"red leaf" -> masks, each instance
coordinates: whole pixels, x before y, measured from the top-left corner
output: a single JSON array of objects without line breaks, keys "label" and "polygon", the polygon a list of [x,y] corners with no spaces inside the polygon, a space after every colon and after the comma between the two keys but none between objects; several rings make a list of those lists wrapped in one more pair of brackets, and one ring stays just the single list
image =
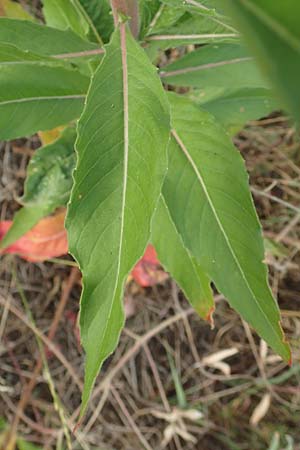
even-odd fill
[{"label": "red leaf", "polygon": [[[42,219],[35,227],[10,246],[4,250],[0,250],[0,253],[10,253],[17,254],[25,260],[33,262],[40,262],[53,257],[57,257],[66,254],[68,250],[67,234],[64,227],[65,211],[58,214]],[[132,276],[137,283],[143,287],[149,287],[161,282],[169,277],[160,267],[156,252],[152,245],[148,245],[144,255],[141,260],[137,263],[132,272]],[[12,224],[12,221],[4,221],[0,223],[0,240],[2,239]]]},{"label": "red leaf", "polygon": [[[52,216],[42,219],[35,227],[6,249],[1,251],[3,253],[12,253],[17,254],[27,261],[36,262],[43,261],[53,257],[64,255],[68,252],[68,248],[67,235],[64,227],[65,211]],[[10,227],[12,223],[11,221],[0,222],[0,238],[1,240]]]},{"label": "red leaf", "polygon": [[165,280],[168,276],[164,271],[160,269],[160,264],[157,258],[157,255],[155,249],[152,245],[148,245],[144,255],[141,259],[136,265],[132,271],[132,276],[134,279],[140,286],[145,287],[152,286]]}]

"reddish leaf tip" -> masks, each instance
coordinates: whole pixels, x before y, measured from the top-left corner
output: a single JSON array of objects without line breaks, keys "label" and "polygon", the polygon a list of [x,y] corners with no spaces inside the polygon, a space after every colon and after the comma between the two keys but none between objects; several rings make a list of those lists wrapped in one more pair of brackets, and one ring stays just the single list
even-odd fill
[{"label": "reddish leaf tip", "polygon": [[209,310],[206,316],[205,315],[205,319],[210,325],[212,330],[213,330],[215,326],[214,321],[213,315],[215,310],[215,306],[212,306]]}]

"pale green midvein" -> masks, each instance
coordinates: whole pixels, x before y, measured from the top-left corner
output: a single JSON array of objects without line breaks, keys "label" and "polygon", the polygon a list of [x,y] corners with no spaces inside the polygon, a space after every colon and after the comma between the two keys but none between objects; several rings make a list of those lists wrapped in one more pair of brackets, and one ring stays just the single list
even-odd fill
[{"label": "pale green midvein", "polygon": [[244,280],[246,285],[259,309],[262,313],[266,320],[269,324],[277,340],[278,336],[276,331],[272,324],[268,319],[264,311],[257,300],[255,295],[250,286],[246,278],[242,268],[231,246],[231,244],[228,238],[221,222],[215,209],[211,199],[201,175],[198,170],[196,165],[180,137],[179,137],[177,133],[173,128],[171,132],[174,137],[177,143],[185,155],[192,167],[199,181],[207,199],[212,210],[215,218],[233,257],[234,260]]},{"label": "pale green midvein", "polygon": [[125,206],[126,200],[127,180],[128,164],[129,142],[129,126],[128,95],[128,71],[127,58],[126,35],[126,23],[121,23],[120,26],[121,55],[122,59],[123,81],[124,122],[124,163],[123,186],[122,209],[121,222],[120,241],[120,245],[118,263],[118,269],[117,278],[119,277],[120,269],[120,265],[123,242],[124,224]]},{"label": "pale green midvein", "polygon": [[82,94],[76,94],[72,95],[52,96],[31,97],[27,98],[13,99],[5,101],[0,101],[0,106],[11,104],[19,103],[23,103],[35,101],[46,100],[58,100],[79,99],[84,99],[86,96]]},{"label": "pale green midvein", "polygon": [[110,307],[109,314],[106,322],[106,326],[103,334],[102,343],[111,317],[112,309],[113,304],[119,282],[121,263],[122,250],[123,246],[124,222],[126,195],[127,183],[128,161],[129,140],[128,119],[129,114],[128,111],[128,76],[127,59],[126,36],[126,23],[121,23],[119,28],[120,32],[121,57],[122,59],[123,82],[124,122],[124,161],[123,184],[122,204],[121,213],[120,243],[119,249],[117,269],[116,280],[112,297],[112,301]]}]

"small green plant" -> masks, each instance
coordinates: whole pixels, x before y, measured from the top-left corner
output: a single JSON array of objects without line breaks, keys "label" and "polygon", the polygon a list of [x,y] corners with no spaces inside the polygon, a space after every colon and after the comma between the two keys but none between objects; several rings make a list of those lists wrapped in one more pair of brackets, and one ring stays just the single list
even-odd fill
[{"label": "small green plant", "polygon": [[[126,278],[150,242],[155,246],[161,263],[177,282],[201,317],[209,317],[214,308],[211,282],[284,360],[290,361],[290,351],[281,329],[279,309],[268,285],[261,229],[248,187],[248,177],[241,157],[230,138],[247,120],[262,117],[276,108],[286,107],[300,120],[300,54],[300,1],[266,2],[259,0],[115,0],[106,0],[43,0],[46,25],[12,18],[0,18],[0,139],[13,139],[62,125],[66,128],[55,142],[38,150],[30,162],[21,209],[1,245],[6,247],[35,225],[40,218],[68,204],[66,224],[70,250],[84,275],[80,311],[81,340],[86,354],[85,381],[82,400],[81,415],[85,412],[94,382],[103,362],[116,347],[124,322],[122,298]],[[238,30],[242,31],[267,75],[266,80],[242,41]],[[273,94],[272,81],[278,88],[279,97]]]}]

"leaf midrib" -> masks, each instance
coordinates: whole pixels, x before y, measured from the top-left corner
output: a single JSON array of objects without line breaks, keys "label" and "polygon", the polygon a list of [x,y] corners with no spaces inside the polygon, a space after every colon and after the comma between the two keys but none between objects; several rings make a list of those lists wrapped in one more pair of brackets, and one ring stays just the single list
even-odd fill
[{"label": "leaf midrib", "polygon": [[186,74],[188,73],[195,72],[212,69],[223,66],[237,64],[242,62],[254,60],[253,59],[252,57],[242,57],[240,58],[236,58],[229,60],[219,61],[214,63],[210,63],[194,66],[190,66],[185,68],[177,69],[176,69],[172,71],[161,71],[160,74],[161,77],[167,77]]},{"label": "leaf midrib", "polygon": [[212,200],[207,189],[203,179],[193,159],[184,143],[181,139],[174,128],[171,132],[177,144],[181,149],[188,161],[192,167],[207,199],[214,216],[221,231],[232,256],[246,285],[247,288],[251,294],[258,308],[261,312],[272,331],[275,337],[276,341],[279,341],[282,345],[282,341],[278,338],[278,335],[272,323],[269,321],[267,316],[261,307],[251,287],[250,286],[248,281],[233,249],[224,228],[215,208]]},{"label": "leaf midrib", "polygon": [[0,107],[3,106],[11,104],[25,103],[28,102],[52,100],[58,100],[79,99],[84,99],[86,96],[82,94],[75,94],[73,95],[50,96],[31,97],[16,99],[14,99],[0,102]]},{"label": "leaf midrib", "polygon": [[127,185],[128,171],[129,136],[129,122],[128,99],[128,72],[127,57],[126,34],[126,23],[121,23],[119,27],[120,35],[120,42],[122,65],[123,87],[124,130],[124,160],[123,183],[121,214],[121,221],[119,243],[119,249],[117,265],[117,269],[114,288],[112,295],[112,298],[106,323],[102,336],[100,348],[106,336],[108,326],[110,322],[117,289],[120,281],[121,261],[123,246],[124,224]]},{"label": "leaf midrib", "polygon": [[168,34],[160,35],[152,35],[146,38],[149,41],[172,40],[193,39],[199,39],[220,38],[238,38],[239,36],[238,34],[230,33],[223,33],[225,34],[219,33],[209,33],[205,34],[192,34],[166,35]]}]

